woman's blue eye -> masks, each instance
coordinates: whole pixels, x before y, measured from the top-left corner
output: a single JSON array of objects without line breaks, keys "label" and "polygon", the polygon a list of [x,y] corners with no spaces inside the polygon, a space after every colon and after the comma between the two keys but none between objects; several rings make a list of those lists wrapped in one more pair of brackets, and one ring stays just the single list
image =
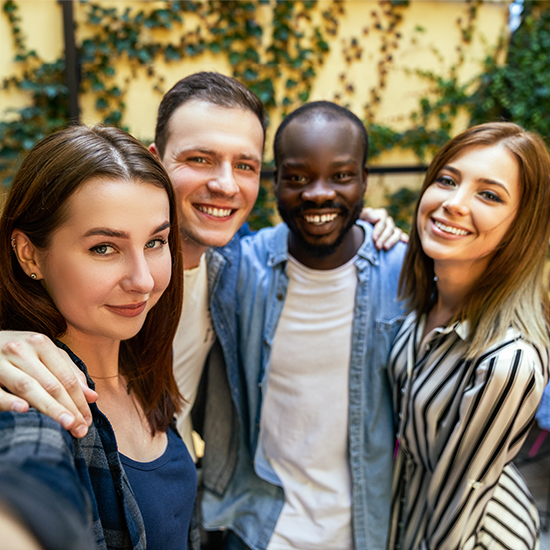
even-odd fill
[{"label": "woman's blue eye", "polygon": [[152,249],[154,248],[158,248],[167,244],[167,240],[159,238],[151,240],[146,244],[146,248]]},{"label": "woman's blue eye", "polygon": [[98,245],[91,248],[90,251],[94,252],[100,255],[106,255],[109,251],[109,249],[112,249],[112,246],[104,244],[100,245]]}]

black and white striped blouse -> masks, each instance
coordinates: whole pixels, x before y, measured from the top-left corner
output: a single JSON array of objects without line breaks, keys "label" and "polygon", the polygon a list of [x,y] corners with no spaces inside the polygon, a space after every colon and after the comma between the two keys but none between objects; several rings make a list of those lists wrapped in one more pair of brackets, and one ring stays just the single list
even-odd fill
[{"label": "black and white striped blouse", "polygon": [[466,360],[468,327],[466,323],[433,330],[421,341],[425,323],[425,315],[418,320],[412,313],[406,320],[394,343],[390,358],[389,374],[393,389],[393,399],[399,443],[394,472],[391,526],[389,548],[393,550],[464,550],[489,548],[519,550],[535,548],[538,537],[538,515],[522,478],[510,462],[520,449],[531,425],[548,378],[548,351],[538,349],[510,328],[505,339],[474,360]]}]

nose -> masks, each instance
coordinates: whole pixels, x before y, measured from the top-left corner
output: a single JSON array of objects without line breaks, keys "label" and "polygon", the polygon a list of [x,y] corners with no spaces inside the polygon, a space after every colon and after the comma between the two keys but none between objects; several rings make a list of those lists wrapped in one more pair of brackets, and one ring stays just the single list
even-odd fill
[{"label": "nose", "polygon": [[237,183],[234,176],[233,165],[229,162],[223,162],[218,167],[208,182],[207,187],[212,193],[231,198],[237,194],[239,190]]},{"label": "nose", "polygon": [[126,272],[122,282],[122,286],[124,290],[145,295],[149,294],[154,289],[154,279],[151,273],[150,267],[143,253],[141,252],[128,259],[126,263]]},{"label": "nose", "polygon": [[461,186],[450,192],[447,198],[442,205],[445,211],[452,215],[459,216],[464,216],[468,214],[470,206],[471,197],[467,190],[462,186]]},{"label": "nose", "polygon": [[318,179],[305,186],[302,192],[302,199],[305,201],[310,201],[320,205],[325,202],[334,200],[336,196],[335,190],[323,179]]}]

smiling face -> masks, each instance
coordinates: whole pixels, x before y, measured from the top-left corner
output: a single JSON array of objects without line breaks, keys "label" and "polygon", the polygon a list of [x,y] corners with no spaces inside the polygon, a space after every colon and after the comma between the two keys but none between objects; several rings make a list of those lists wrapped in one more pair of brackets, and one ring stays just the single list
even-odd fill
[{"label": "smiling face", "polygon": [[310,267],[324,269],[341,265],[354,255],[362,238],[362,231],[354,225],[362,209],[367,172],[363,164],[364,147],[360,131],[347,117],[328,119],[323,116],[315,116],[306,120],[298,118],[288,124],[280,138],[275,190],[280,214],[290,228],[289,249],[293,256]]},{"label": "smiling face", "polygon": [[170,281],[171,273],[171,256],[167,242],[170,225],[169,201],[165,190],[151,184],[105,179],[92,179],[81,186],[66,202],[66,219],[53,235],[47,249],[37,253],[39,271],[38,275],[67,324],[67,332],[61,339],[76,350],[84,346],[128,339],[136,335],[142,327],[148,311],[155,305]]},{"label": "smiling face", "polygon": [[264,135],[260,121],[253,112],[245,109],[223,107],[202,101],[190,100],[174,111],[169,123],[169,134],[164,155],[161,160],[176,190],[179,208],[179,224],[185,236],[184,244],[185,266],[189,268],[209,246],[225,246],[245,221],[255,202],[259,189],[260,174]]},{"label": "smiling face", "polygon": [[420,201],[417,219],[417,227],[422,247],[427,256],[433,259],[436,272],[439,266],[451,266],[460,269],[464,276],[477,277],[482,273],[513,222],[520,202],[520,177],[518,164],[514,156],[501,145],[497,144],[492,146],[473,146],[466,149],[444,166],[437,175],[435,181],[427,187]]}]

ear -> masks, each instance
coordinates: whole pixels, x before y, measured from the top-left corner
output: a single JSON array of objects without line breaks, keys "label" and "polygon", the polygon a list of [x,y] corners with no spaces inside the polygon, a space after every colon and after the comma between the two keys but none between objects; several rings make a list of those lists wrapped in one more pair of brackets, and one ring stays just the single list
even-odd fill
[{"label": "ear", "polygon": [[162,159],[160,157],[158,150],[155,143],[151,143],[148,148],[148,149],[160,162]]},{"label": "ear", "polygon": [[38,280],[43,279],[43,277],[38,256],[38,251],[23,231],[16,229],[11,233],[11,242],[13,250],[23,271],[30,277],[34,275],[36,276],[31,278]]}]

